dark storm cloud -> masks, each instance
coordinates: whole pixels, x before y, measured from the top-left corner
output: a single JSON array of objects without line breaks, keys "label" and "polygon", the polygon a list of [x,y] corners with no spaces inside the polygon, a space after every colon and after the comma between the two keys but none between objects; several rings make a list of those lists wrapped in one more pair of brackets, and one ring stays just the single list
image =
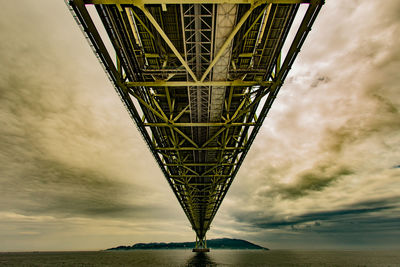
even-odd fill
[{"label": "dark storm cloud", "polygon": [[340,153],[349,146],[359,143],[375,135],[383,134],[400,130],[400,126],[397,122],[400,116],[399,110],[395,103],[394,104],[390,98],[393,96],[389,95],[385,96],[379,95],[379,88],[367,88],[367,92],[365,92],[365,98],[371,103],[371,107],[375,106],[377,114],[373,117],[368,118],[361,115],[357,115],[351,118],[338,128],[334,129],[327,129],[326,135],[324,139],[327,143],[323,144],[324,149],[325,149],[334,153]]},{"label": "dark storm cloud", "polygon": [[316,191],[323,191],[325,187],[329,186],[337,180],[347,175],[350,175],[354,173],[350,168],[346,166],[342,166],[330,165],[332,163],[319,163],[319,164],[308,170],[298,173],[296,177],[294,183],[286,184],[277,184],[270,188],[264,191],[260,191],[259,194],[261,196],[274,197],[278,196],[284,198],[294,199],[305,196],[311,192]]},{"label": "dark storm cloud", "polygon": [[70,216],[99,217],[122,217],[143,216],[143,212],[149,209],[148,205],[144,204],[140,205],[131,203],[125,203],[127,193],[133,193],[137,196],[140,193],[132,190],[128,191],[128,186],[130,185],[107,178],[103,175],[92,170],[79,169],[75,167],[61,164],[57,162],[45,160],[36,159],[31,162],[29,167],[22,170],[17,177],[10,181],[3,182],[0,193],[7,198],[0,205],[0,209],[13,211],[20,214],[31,215],[50,215],[66,217]]},{"label": "dark storm cloud", "polygon": [[[350,219],[350,220],[355,218],[360,219],[359,215],[372,213],[386,210],[394,208],[392,207],[378,207],[376,208],[350,209],[346,209],[330,211],[311,213],[301,215],[291,220],[283,221],[273,221],[265,223],[256,223],[255,226],[262,228],[276,228],[284,226],[294,226],[302,223],[311,222],[315,222],[315,226],[320,226],[322,221],[339,221],[343,219]],[[367,221],[370,221],[370,217]]]},{"label": "dark storm cloud", "polygon": [[246,213],[236,214],[236,219],[240,222],[245,223],[257,228],[266,229],[287,229],[299,231],[301,230],[308,231],[312,230],[322,232],[344,232],[355,231],[359,232],[370,231],[387,231],[399,229],[400,223],[400,216],[398,216],[399,205],[397,199],[393,198],[367,201],[358,203],[354,203],[343,209],[315,212],[304,213],[287,219],[273,219],[269,216],[264,216],[258,213]]}]

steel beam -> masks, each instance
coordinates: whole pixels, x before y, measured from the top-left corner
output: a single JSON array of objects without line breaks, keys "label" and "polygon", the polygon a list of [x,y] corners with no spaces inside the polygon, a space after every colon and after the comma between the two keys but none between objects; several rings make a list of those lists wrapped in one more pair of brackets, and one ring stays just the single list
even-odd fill
[{"label": "steel beam", "polygon": [[232,175],[224,175],[220,174],[217,174],[213,175],[206,175],[202,176],[196,175],[170,175],[171,178],[188,178],[203,177],[207,178],[220,177],[229,177]]},{"label": "steel beam", "polygon": [[169,127],[173,126],[178,127],[237,127],[248,126],[252,126],[256,125],[256,122],[240,123],[227,123],[229,122],[221,123],[217,123],[210,122],[206,123],[146,123],[142,124],[145,126],[154,127]]},{"label": "steel beam", "polygon": [[227,150],[242,150],[246,148],[244,147],[157,147],[154,149],[162,151],[208,151]]},{"label": "steel beam", "polygon": [[293,4],[310,3],[310,0],[266,0],[262,1],[254,0],[84,0],[84,4],[131,4],[135,5],[154,4],[249,4],[262,3],[283,4]]},{"label": "steel beam", "polygon": [[239,87],[262,86],[268,86],[272,85],[272,81],[248,81],[237,80],[233,81],[202,81],[204,82],[199,81],[195,82],[185,81],[165,81],[143,82],[127,82],[126,85],[128,87],[135,87],[139,86],[150,87],[177,87],[198,86],[202,86],[206,87],[211,86],[232,86]]},{"label": "steel beam", "polygon": [[[221,166],[229,166],[236,165],[233,163],[220,163],[216,162],[210,163],[191,163],[185,162],[184,165],[187,166],[199,166],[197,167],[206,166],[210,166],[212,167],[216,165]],[[168,164],[168,163],[164,165],[166,166],[175,167],[182,166],[182,164]]]}]

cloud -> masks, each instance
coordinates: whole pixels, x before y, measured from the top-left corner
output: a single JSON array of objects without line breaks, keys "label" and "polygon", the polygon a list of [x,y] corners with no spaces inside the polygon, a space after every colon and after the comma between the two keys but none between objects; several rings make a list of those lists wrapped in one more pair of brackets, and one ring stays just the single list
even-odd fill
[{"label": "cloud", "polygon": [[383,199],[359,202],[360,203],[352,203],[340,209],[328,210],[313,212],[307,212],[289,217],[285,219],[283,218],[275,219],[256,212],[239,212],[234,215],[236,220],[261,229],[288,229],[298,231],[304,230],[304,231],[333,232],[340,233],[352,231],[354,232],[377,231],[383,231],[394,230],[400,225],[398,221],[399,217],[397,213],[400,208],[395,198]]},{"label": "cloud", "polygon": [[265,190],[257,193],[260,195],[264,195],[270,197],[274,197],[278,196],[284,198],[288,198],[295,199],[306,195],[313,191],[323,191],[325,187],[329,186],[337,180],[347,175],[350,175],[354,173],[349,167],[344,166],[340,166],[330,165],[332,163],[319,163],[319,165],[315,166],[308,170],[304,171],[298,173],[294,179],[294,182],[287,184],[277,183]]},{"label": "cloud", "polygon": [[[364,214],[377,213],[375,212],[384,211],[394,207],[378,207],[376,208],[350,209],[344,209],[331,211],[327,211],[314,213],[310,213],[301,215],[291,220],[283,221],[275,221],[264,223],[258,223],[254,225],[261,228],[276,228],[284,226],[294,226],[300,224],[311,222],[316,226],[321,226],[321,221],[340,220],[344,218],[348,219],[351,218],[355,218],[359,219],[359,215]],[[343,230],[335,227],[335,232],[340,232]],[[367,222],[372,222],[371,218],[368,218]]]},{"label": "cloud", "polygon": [[1,192],[5,199],[1,203],[0,208],[4,210],[10,210],[29,215],[45,214],[65,217],[72,216],[80,216],[91,217],[96,216],[113,218],[118,217],[122,218],[135,216],[140,217],[147,213],[146,211],[151,208],[151,204],[141,203],[132,203],[129,199],[129,195],[145,197],[141,192],[139,188],[129,188],[129,184],[116,181],[92,170],[88,169],[80,169],[73,166],[63,165],[57,162],[45,160],[36,160],[31,162],[30,166],[22,170],[19,177],[15,177],[13,181],[9,181],[3,184]]}]

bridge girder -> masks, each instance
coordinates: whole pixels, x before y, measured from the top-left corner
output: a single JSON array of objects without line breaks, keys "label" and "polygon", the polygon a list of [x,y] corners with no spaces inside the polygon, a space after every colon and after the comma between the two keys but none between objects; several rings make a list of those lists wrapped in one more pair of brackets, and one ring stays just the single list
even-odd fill
[{"label": "bridge girder", "polygon": [[[320,0],[303,1],[289,0],[254,1],[250,0],[209,0],[205,1],[189,0],[162,1],[158,0],[132,1],[126,0],[68,0],[68,4],[73,15],[103,67],[161,169],[196,233],[201,245],[205,239],[205,235],[279,91],[324,1]],[[116,60],[112,59],[98,31],[86,7],[93,3],[115,50]],[[281,51],[301,2],[309,5],[286,55],[282,58]],[[237,19],[225,25],[227,31],[219,33],[216,23],[219,15]],[[215,38],[226,38],[223,43],[213,43]],[[217,11],[224,4],[226,14]]]}]

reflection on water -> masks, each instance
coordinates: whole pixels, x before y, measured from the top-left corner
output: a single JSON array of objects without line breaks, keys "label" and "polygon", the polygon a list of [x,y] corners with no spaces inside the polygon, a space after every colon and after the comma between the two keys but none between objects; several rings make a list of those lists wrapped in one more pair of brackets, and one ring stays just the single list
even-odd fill
[{"label": "reflection on water", "polygon": [[400,251],[324,251],[326,250],[312,251],[276,250],[269,251],[261,250],[219,250],[215,249],[208,253],[194,253],[190,250],[148,250],[114,251],[70,252],[42,252],[34,253],[30,252],[10,253],[0,253],[0,266],[9,266],[13,267],[30,266],[51,267],[58,266],[69,267],[84,266],[115,267],[126,266],[143,267],[166,266],[172,267],[179,266],[219,267],[226,266],[242,267],[261,266],[279,266],[283,267],[290,266],[309,267],[332,266],[400,266]]},{"label": "reflection on water", "polygon": [[215,262],[209,257],[207,253],[200,252],[196,252],[187,262],[187,266],[196,266],[203,267],[216,266],[216,262]]}]

